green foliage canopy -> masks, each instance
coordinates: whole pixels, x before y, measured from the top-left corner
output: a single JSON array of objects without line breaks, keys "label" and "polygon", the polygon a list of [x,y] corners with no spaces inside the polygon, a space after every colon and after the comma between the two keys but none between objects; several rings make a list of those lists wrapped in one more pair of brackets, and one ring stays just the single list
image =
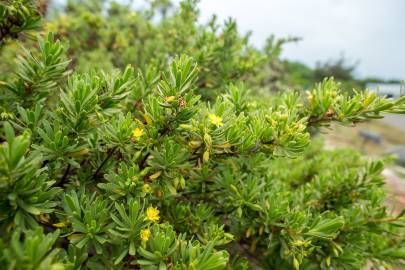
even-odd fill
[{"label": "green foliage canopy", "polygon": [[[182,8],[160,27],[181,33],[176,44],[167,44],[165,39],[142,44],[141,58],[131,58],[140,47],[132,43],[121,46],[126,53],[112,59],[122,62],[121,70],[114,69],[81,71],[79,61],[95,66],[85,55],[98,50],[83,41],[66,50],[63,33],[55,33],[63,42],[56,41],[53,34],[37,38],[37,45],[22,50],[13,69],[0,84],[0,105],[2,121],[0,155],[0,263],[8,269],[197,269],[205,270],[228,269],[360,269],[370,262],[376,267],[403,263],[405,255],[404,236],[404,212],[394,215],[389,214],[384,205],[383,161],[365,159],[355,152],[346,150],[326,150],[310,136],[310,131],[327,126],[333,122],[351,124],[381,117],[385,113],[405,113],[405,97],[393,100],[380,97],[373,93],[359,91],[349,96],[334,79],[326,79],[306,93],[290,91],[271,96],[254,94],[261,81],[251,69],[243,71],[243,76],[234,76],[251,56],[245,48],[233,55],[235,43],[243,47],[246,41],[231,30],[233,41],[228,43],[205,28],[200,28],[183,13],[197,9],[192,1],[182,3]],[[151,18],[133,22],[136,27],[146,21],[152,28],[144,34],[154,33]],[[254,59],[270,59],[268,53],[254,50]],[[109,12],[128,12],[116,3]],[[78,27],[85,27],[84,18],[72,18]],[[69,54],[78,53],[79,58],[69,63]],[[95,22],[106,19],[90,13]],[[138,42],[143,39],[131,38],[127,42]],[[136,66],[126,66],[130,61],[136,61]],[[162,51],[154,49],[161,41]],[[230,56],[217,59],[215,55]],[[259,64],[253,61],[252,70]],[[194,33],[189,39],[185,33]],[[208,39],[197,39],[206,35]]]}]

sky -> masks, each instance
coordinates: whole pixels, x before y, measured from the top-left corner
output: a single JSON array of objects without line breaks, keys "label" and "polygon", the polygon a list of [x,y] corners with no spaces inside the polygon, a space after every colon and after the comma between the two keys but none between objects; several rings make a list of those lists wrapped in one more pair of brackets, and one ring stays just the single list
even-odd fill
[{"label": "sky", "polygon": [[201,0],[200,7],[201,22],[206,22],[213,14],[217,14],[219,20],[222,21],[230,17],[235,18],[242,33],[252,31],[251,41],[256,47],[261,47],[269,35],[274,34],[278,37],[294,36],[303,38],[299,43],[286,45],[283,52],[282,57],[287,59],[300,61],[313,67],[317,61],[325,61],[338,58],[343,54],[349,63],[359,62],[356,71],[356,76],[360,78],[371,76],[381,77],[385,79],[405,79],[405,0]]}]

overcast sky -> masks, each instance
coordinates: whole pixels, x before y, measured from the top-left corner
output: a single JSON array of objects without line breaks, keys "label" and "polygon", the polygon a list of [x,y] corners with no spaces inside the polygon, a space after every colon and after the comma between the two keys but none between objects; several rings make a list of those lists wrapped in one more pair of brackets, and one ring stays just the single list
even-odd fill
[{"label": "overcast sky", "polygon": [[201,0],[200,4],[202,21],[207,21],[213,13],[217,14],[221,22],[230,16],[236,19],[240,30],[244,32],[251,30],[253,32],[252,41],[256,46],[262,46],[267,36],[273,33],[278,37],[293,36],[303,37],[302,41],[297,44],[290,44],[285,47],[282,57],[301,61],[312,66],[319,60],[337,59],[342,52],[352,62],[360,61],[356,71],[359,77],[370,76],[379,76],[387,79],[392,78],[405,79],[405,0]]}]

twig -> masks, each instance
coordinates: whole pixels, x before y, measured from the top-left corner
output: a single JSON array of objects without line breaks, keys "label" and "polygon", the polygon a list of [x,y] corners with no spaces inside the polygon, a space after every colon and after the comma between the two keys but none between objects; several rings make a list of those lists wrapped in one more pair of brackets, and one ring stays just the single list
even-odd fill
[{"label": "twig", "polygon": [[115,151],[117,147],[112,148],[107,151],[107,156],[99,166],[93,175],[93,178],[96,178],[98,174],[103,167],[106,163],[111,157]]},{"label": "twig", "polygon": [[65,183],[71,167],[71,164],[68,164],[68,165],[61,180],[59,184],[60,187],[62,187]]},{"label": "twig", "polygon": [[[146,163],[147,159],[150,155],[150,152],[148,152],[142,159],[139,164],[139,166],[141,169],[145,168]],[[166,125],[160,133],[162,134],[159,136],[163,137],[167,135],[171,130],[169,127],[169,126]],[[170,121],[168,123],[170,126]]]},{"label": "twig", "polygon": [[142,159],[139,166],[142,170],[145,166],[147,158],[150,156],[150,152],[148,152]]}]

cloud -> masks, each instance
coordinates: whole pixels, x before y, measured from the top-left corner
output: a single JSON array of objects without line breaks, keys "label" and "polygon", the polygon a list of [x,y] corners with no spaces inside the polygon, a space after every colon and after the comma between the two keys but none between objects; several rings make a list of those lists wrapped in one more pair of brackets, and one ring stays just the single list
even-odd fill
[{"label": "cloud", "polygon": [[221,21],[229,17],[236,18],[241,32],[253,31],[252,42],[257,46],[262,46],[267,36],[273,33],[280,37],[287,36],[297,36],[302,37],[303,41],[296,45],[288,45],[285,49],[283,54],[285,58],[301,61],[312,66],[318,61],[337,58],[342,52],[354,62],[359,60],[358,73],[359,77],[370,76],[380,76],[386,78],[405,78],[405,32],[404,23],[405,1],[400,0],[265,0],[202,0],[200,4],[202,21],[206,21],[212,14],[216,13]]}]

